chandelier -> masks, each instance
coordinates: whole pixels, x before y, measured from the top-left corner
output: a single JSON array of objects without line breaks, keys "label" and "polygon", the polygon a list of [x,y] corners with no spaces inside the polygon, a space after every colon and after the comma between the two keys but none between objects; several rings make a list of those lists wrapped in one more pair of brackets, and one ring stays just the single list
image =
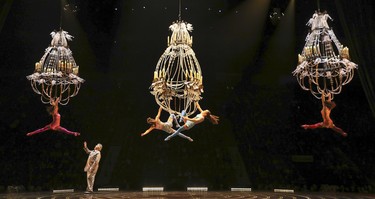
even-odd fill
[{"label": "chandelier", "polygon": [[189,34],[193,29],[192,25],[183,21],[180,19],[172,24],[169,28],[172,32],[171,36],[167,38],[167,48],[161,56],[156,66],[152,83],[150,87],[152,96],[154,95],[156,103],[169,113],[181,114],[184,111],[188,117],[195,112],[197,108],[194,102],[198,101],[202,98],[201,95],[203,88],[202,80],[203,80],[201,69],[198,61],[192,48],[193,38]]},{"label": "chandelier", "polygon": [[306,42],[301,54],[298,55],[298,65],[293,73],[302,89],[310,91],[316,98],[320,99],[324,93],[326,94],[331,93],[332,97],[336,94],[340,93],[343,85],[348,84],[352,79],[354,75],[354,70],[358,65],[350,61],[349,53],[349,49],[341,44],[336,37],[332,29],[328,25],[327,20],[332,18],[325,12],[316,11],[307,23],[307,25],[312,27],[305,40]]},{"label": "chandelier", "polygon": [[41,95],[41,101],[46,104],[50,103],[53,100],[60,98],[59,104],[64,105],[68,104],[70,98],[77,95],[84,80],[78,76],[79,67],[76,63],[68,46],[67,41],[71,41],[73,37],[65,31],[61,29],[60,31],[54,31],[51,33],[52,39],[50,46],[46,48],[45,53],[39,62],[35,62],[35,69],[33,74],[26,77],[30,80],[31,86],[34,92]]}]

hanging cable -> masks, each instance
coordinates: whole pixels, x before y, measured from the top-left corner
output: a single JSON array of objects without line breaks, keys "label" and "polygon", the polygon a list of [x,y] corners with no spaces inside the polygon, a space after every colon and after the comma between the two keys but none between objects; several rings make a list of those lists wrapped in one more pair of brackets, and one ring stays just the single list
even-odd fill
[{"label": "hanging cable", "polygon": [[181,0],[179,0],[179,15],[178,16],[180,22],[181,20]]}]

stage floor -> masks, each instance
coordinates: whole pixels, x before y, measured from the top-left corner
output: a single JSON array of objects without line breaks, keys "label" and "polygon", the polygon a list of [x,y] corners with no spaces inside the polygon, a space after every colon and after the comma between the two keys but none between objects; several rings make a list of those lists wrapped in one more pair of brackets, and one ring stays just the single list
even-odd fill
[{"label": "stage floor", "polygon": [[177,192],[126,192],[122,191],[110,192],[95,192],[92,194],[87,194],[77,191],[78,192],[64,193],[40,192],[14,193],[10,194],[0,194],[0,198],[15,199],[47,199],[51,198],[58,199],[62,198],[69,199],[115,199],[119,198],[132,199],[176,199],[180,198],[187,199],[235,199],[239,198],[244,199],[250,198],[253,199],[375,199],[375,194],[367,194],[345,193],[325,193],[321,192],[313,193],[285,193],[263,192],[216,192],[212,191],[204,192],[190,192],[185,191]]}]

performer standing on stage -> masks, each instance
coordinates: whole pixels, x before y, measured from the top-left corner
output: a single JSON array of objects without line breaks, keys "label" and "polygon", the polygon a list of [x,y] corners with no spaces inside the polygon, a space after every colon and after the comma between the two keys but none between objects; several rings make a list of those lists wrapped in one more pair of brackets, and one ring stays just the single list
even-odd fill
[{"label": "performer standing on stage", "polygon": [[85,140],[84,145],[84,149],[87,154],[89,154],[86,165],[85,164],[84,170],[87,174],[87,188],[85,193],[92,193],[95,179],[95,176],[99,167],[99,163],[101,158],[101,154],[102,146],[99,142],[95,147],[94,150],[90,150],[87,148],[87,144]]},{"label": "performer standing on stage", "polygon": [[[307,129],[326,128],[329,128],[338,133],[344,137],[348,136],[347,135],[347,133],[345,132],[340,128],[336,126],[335,125],[330,117],[331,110],[336,107],[336,106],[335,102],[331,101],[331,97],[332,98],[330,93],[326,96],[324,92],[321,97],[322,101],[322,108],[321,113],[323,121],[315,124],[305,124],[300,126],[306,130]],[[326,101],[325,99],[328,95],[328,99]]]},{"label": "performer standing on stage", "polygon": [[55,100],[51,99],[51,105],[53,106],[48,107],[47,110],[52,117],[53,119],[51,123],[42,128],[41,128],[29,133],[27,133],[27,136],[31,136],[48,130],[52,130],[57,131],[68,134],[76,136],[78,136],[81,134],[77,132],[73,132],[68,130],[63,127],[60,126],[60,121],[61,117],[59,113],[58,112],[58,104],[60,100],[60,98],[58,98]]},{"label": "performer standing on stage", "polygon": [[202,110],[197,101],[196,103],[197,109],[201,112],[194,117],[195,118],[183,117],[185,124],[179,128],[172,134],[168,136],[165,140],[166,141],[170,140],[171,138],[177,135],[181,134],[182,131],[188,130],[194,127],[195,125],[200,123],[204,121],[206,117],[210,122],[215,125],[219,123],[219,117],[215,115],[212,115],[210,111],[208,110]]}]

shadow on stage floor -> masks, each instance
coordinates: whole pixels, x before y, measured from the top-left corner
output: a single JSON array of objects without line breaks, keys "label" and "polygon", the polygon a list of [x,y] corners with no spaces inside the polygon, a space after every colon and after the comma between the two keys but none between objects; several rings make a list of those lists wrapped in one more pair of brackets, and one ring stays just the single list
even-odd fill
[{"label": "shadow on stage floor", "polygon": [[115,199],[119,198],[132,199],[179,199],[177,198],[186,199],[219,199],[223,198],[228,199],[233,199],[240,198],[245,199],[249,198],[254,199],[337,199],[375,199],[375,194],[340,193],[325,193],[321,192],[313,193],[285,193],[263,192],[215,192],[211,191],[205,192],[189,192],[185,191],[177,192],[131,192],[117,191],[115,192],[95,192],[92,194],[86,194],[83,192],[57,193],[47,192],[34,192],[18,193],[0,194],[0,198],[13,199],[27,199],[36,198],[40,199],[49,198],[58,199],[62,198],[69,199]]}]

